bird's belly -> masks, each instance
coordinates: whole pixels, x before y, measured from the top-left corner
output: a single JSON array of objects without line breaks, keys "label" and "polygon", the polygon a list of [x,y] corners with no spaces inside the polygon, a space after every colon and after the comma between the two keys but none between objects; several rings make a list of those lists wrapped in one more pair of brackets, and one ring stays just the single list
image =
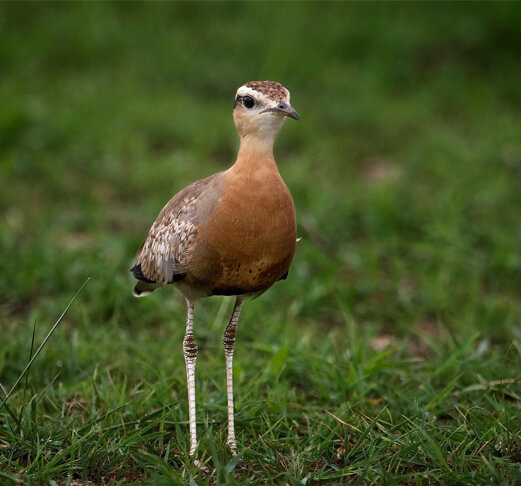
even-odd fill
[{"label": "bird's belly", "polygon": [[204,248],[205,260],[200,262],[196,260],[192,269],[192,276],[205,285],[209,294],[220,295],[235,295],[265,290],[287,273],[295,252],[296,240],[296,226],[293,206],[290,199],[291,206],[270,211],[270,221],[265,221],[262,213],[253,217],[242,214],[231,219],[215,217],[214,223],[217,228],[212,231],[212,238],[208,239],[202,234],[199,242]]},{"label": "bird's belly", "polygon": [[232,295],[255,292],[266,289],[286,274],[292,261],[294,249],[289,247],[284,254],[278,254],[276,259],[247,257],[233,258],[226,260],[221,260],[221,271],[217,276],[213,285],[212,293],[222,295]]},{"label": "bird's belly", "polygon": [[204,263],[195,265],[190,275],[194,280],[194,287],[205,286],[207,295],[236,295],[255,292],[266,289],[286,274],[294,256],[296,240],[294,231],[290,229],[283,234],[271,233],[271,238],[261,237],[252,237],[254,233],[248,235],[243,233],[243,239],[234,237],[235,233],[228,232],[228,238],[221,241],[214,240],[205,242],[205,253],[207,257]]}]

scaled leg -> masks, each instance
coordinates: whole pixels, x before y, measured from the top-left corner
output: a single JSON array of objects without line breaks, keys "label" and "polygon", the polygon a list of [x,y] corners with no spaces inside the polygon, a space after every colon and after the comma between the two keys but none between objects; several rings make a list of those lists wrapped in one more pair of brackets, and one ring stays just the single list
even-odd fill
[{"label": "scaled leg", "polygon": [[198,348],[195,342],[193,332],[193,322],[194,304],[187,300],[187,317],[186,330],[183,345],[184,357],[186,366],[188,393],[189,420],[190,440],[190,456],[194,455],[197,446],[196,427],[196,413],[195,390],[195,370],[196,360],[198,352]]},{"label": "scaled leg", "polygon": [[223,338],[223,342],[226,362],[226,377],[227,395],[228,417],[228,436],[227,443],[233,453],[236,454],[236,447],[234,423],[234,412],[233,389],[233,358],[238,321],[243,301],[240,297],[238,297],[235,304],[230,321],[225,330]]}]

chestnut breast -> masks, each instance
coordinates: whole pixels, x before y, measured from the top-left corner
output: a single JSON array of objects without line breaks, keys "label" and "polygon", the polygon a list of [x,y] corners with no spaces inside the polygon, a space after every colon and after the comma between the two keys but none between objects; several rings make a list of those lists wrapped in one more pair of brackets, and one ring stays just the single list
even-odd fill
[{"label": "chestnut breast", "polygon": [[278,172],[275,164],[267,164],[264,168],[251,172],[245,172],[230,170],[224,174],[220,198],[204,225],[200,226],[195,246],[204,250],[195,252],[191,267],[191,279],[196,286],[198,282],[204,286],[210,294],[231,295],[262,291],[268,288],[287,273],[295,252],[296,240],[296,226],[294,205],[288,189]]}]

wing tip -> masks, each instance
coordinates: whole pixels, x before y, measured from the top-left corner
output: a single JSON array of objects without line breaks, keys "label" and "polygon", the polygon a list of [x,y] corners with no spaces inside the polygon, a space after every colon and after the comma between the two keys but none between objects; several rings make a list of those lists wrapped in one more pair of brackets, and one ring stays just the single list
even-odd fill
[{"label": "wing tip", "polygon": [[137,280],[147,283],[152,284],[156,283],[155,281],[145,276],[141,268],[141,264],[139,263],[140,264],[136,264],[129,270]]}]

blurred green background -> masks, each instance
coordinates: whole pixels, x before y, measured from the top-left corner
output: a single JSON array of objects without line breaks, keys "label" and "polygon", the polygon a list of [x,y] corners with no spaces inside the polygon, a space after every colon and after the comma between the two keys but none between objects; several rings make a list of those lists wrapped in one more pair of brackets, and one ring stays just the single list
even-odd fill
[{"label": "blurred green background", "polygon": [[[275,157],[296,204],[300,241],[289,279],[245,307],[236,358],[237,394],[250,395],[238,404],[239,423],[257,415],[253,405],[279,386],[292,390],[292,401],[322,410],[348,403],[369,415],[365,400],[384,397],[392,417],[418,398],[419,382],[436,394],[457,376],[455,387],[519,376],[521,303],[521,81],[520,5],[508,3],[449,4],[271,3],[85,3],[0,3],[0,276],[0,328],[4,337],[0,350],[0,381],[8,390],[27,363],[34,321],[37,344],[87,276],[93,277],[30,372],[30,387],[37,394],[58,375],[40,406],[46,418],[58,413],[50,404],[81,397],[87,410],[97,400],[90,390],[105,369],[113,371],[116,390],[124,383],[164,383],[163,395],[145,407],[165,405],[178,395],[182,414],[186,411],[181,341],[184,330],[184,303],[178,295],[167,289],[139,302],[131,297],[132,280],[128,272],[134,254],[163,204],[186,184],[232,165],[238,144],[231,113],[236,88],[250,80],[276,79],[288,88],[302,121],[286,123],[275,145]],[[219,421],[225,421],[222,352],[219,339],[232,302],[214,298],[198,306],[195,329],[203,351],[198,370],[199,413],[208,414],[214,400]],[[360,368],[384,348],[396,373],[370,378]],[[31,452],[6,459],[3,469],[14,472],[31,461]],[[89,455],[82,470],[110,468]],[[130,460],[129,466],[147,478],[151,470]],[[304,478],[312,459],[290,477]],[[13,408],[25,406],[20,392],[11,401]],[[320,366],[337,370],[330,382]],[[519,415],[519,400],[512,398],[509,407]],[[264,376],[252,389],[253,376]]]}]

